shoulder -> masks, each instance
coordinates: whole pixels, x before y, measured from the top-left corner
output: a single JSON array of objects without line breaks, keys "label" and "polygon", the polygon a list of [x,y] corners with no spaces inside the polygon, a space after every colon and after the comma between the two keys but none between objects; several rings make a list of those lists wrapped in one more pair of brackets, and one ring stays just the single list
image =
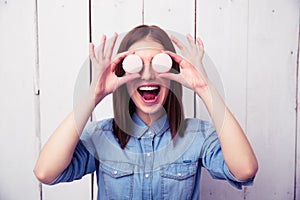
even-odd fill
[{"label": "shoulder", "polygon": [[113,129],[112,124],[113,120],[111,117],[110,119],[106,119],[99,121],[88,122],[85,127],[80,137],[80,141],[84,144],[85,148],[91,152],[95,153],[96,150],[95,145],[95,144],[99,144],[100,141],[102,141],[101,139],[104,134],[111,135],[112,135]]},{"label": "shoulder", "polygon": [[106,131],[112,132],[113,130],[113,125],[112,127],[113,122],[113,118],[104,119],[104,120],[88,122],[85,127],[82,134],[81,138],[89,137],[96,134],[102,134],[104,132],[108,132]]},{"label": "shoulder", "polygon": [[112,131],[113,129],[112,125],[113,123],[113,118],[107,118],[109,119],[105,119],[98,121],[94,121],[87,124],[86,128],[91,131],[94,132],[92,131],[97,131],[101,130],[106,131]]},{"label": "shoulder", "polygon": [[185,132],[200,132],[206,135],[207,134],[209,134],[215,131],[215,129],[212,123],[208,121],[203,120],[196,118],[186,118],[185,121],[185,125],[186,127]]},{"label": "shoulder", "polygon": [[193,147],[195,147],[195,149],[199,149],[200,146],[200,156],[201,158],[209,153],[218,151],[219,145],[218,135],[217,134],[214,125],[209,121],[202,120],[197,118],[189,118],[191,119],[186,119],[186,131],[188,136],[189,132],[194,132],[195,136],[195,141],[197,141]]}]

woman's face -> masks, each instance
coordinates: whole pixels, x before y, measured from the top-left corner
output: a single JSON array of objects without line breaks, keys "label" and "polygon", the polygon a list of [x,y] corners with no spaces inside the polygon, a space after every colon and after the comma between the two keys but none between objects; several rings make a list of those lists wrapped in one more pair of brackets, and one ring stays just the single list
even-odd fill
[{"label": "woman's face", "polygon": [[127,83],[127,89],[130,96],[136,106],[136,112],[139,117],[148,125],[159,118],[165,112],[163,106],[169,93],[170,81],[162,79],[157,77],[158,74],[152,69],[151,65],[151,61],[154,56],[159,53],[164,49],[162,45],[150,39],[144,39],[133,44],[129,49],[129,51],[132,51],[142,59],[143,63],[143,69],[139,72],[142,78]]}]

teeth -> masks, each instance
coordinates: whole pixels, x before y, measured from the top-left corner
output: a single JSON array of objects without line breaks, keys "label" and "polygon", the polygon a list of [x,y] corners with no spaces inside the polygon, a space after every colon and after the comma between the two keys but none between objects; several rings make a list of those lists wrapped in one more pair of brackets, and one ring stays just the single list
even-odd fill
[{"label": "teeth", "polygon": [[139,90],[146,91],[150,91],[159,89],[159,87],[157,86],[142,86],[138,88]]}]

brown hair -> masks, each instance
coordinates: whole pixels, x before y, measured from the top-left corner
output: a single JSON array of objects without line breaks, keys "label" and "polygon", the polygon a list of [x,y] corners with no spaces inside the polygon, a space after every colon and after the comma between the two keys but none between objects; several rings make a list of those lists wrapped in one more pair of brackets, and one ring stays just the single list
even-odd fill
[{"label": "brown hair", "polygon": [[[115,90],[113,94],[113,105],[114,113],[113,128],[113,132],[119,143],[121,148],[125,148],[130,138],[130,133],[132,125],[131,115],[135,112],[136,107],[134,103],[131,99],[128,93],[125,85],[124,85]],[[147,38],[159,43],[163,46],[165,50],[171,51],[175,53],[175,49],[167,33],[160,28],[156,26],[141,25],[136,27],[126,34],[120,44],[118,51],[118,53],[127,51],[133,44],[143,39]],[[173,139],[177,133],[184,133],[181,131],[185,129],[184,121],[184,114],[182,104],[182,85],[174,81],[171,81],[169,91],[164,107],[167,113],[170,131]],[[120,62],[115,71],[115,74],[120,77],[124,75],[125,73]],[[178,63],[174,62],[173,61],[172,70],[173,73],[178,73],[180,69]]]}]

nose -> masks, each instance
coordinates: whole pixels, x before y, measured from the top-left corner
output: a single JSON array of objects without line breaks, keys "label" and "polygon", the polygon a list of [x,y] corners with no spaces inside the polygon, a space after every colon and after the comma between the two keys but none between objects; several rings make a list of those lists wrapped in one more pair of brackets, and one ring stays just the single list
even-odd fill
[{"label": "nose", "polygon": [[141,77],[141,79],[146,80],[151,80],[155,79],[155,72],[152,68],[150,63],[148,64],[149,63],[145,64],[144,65],[140,73]]}]

